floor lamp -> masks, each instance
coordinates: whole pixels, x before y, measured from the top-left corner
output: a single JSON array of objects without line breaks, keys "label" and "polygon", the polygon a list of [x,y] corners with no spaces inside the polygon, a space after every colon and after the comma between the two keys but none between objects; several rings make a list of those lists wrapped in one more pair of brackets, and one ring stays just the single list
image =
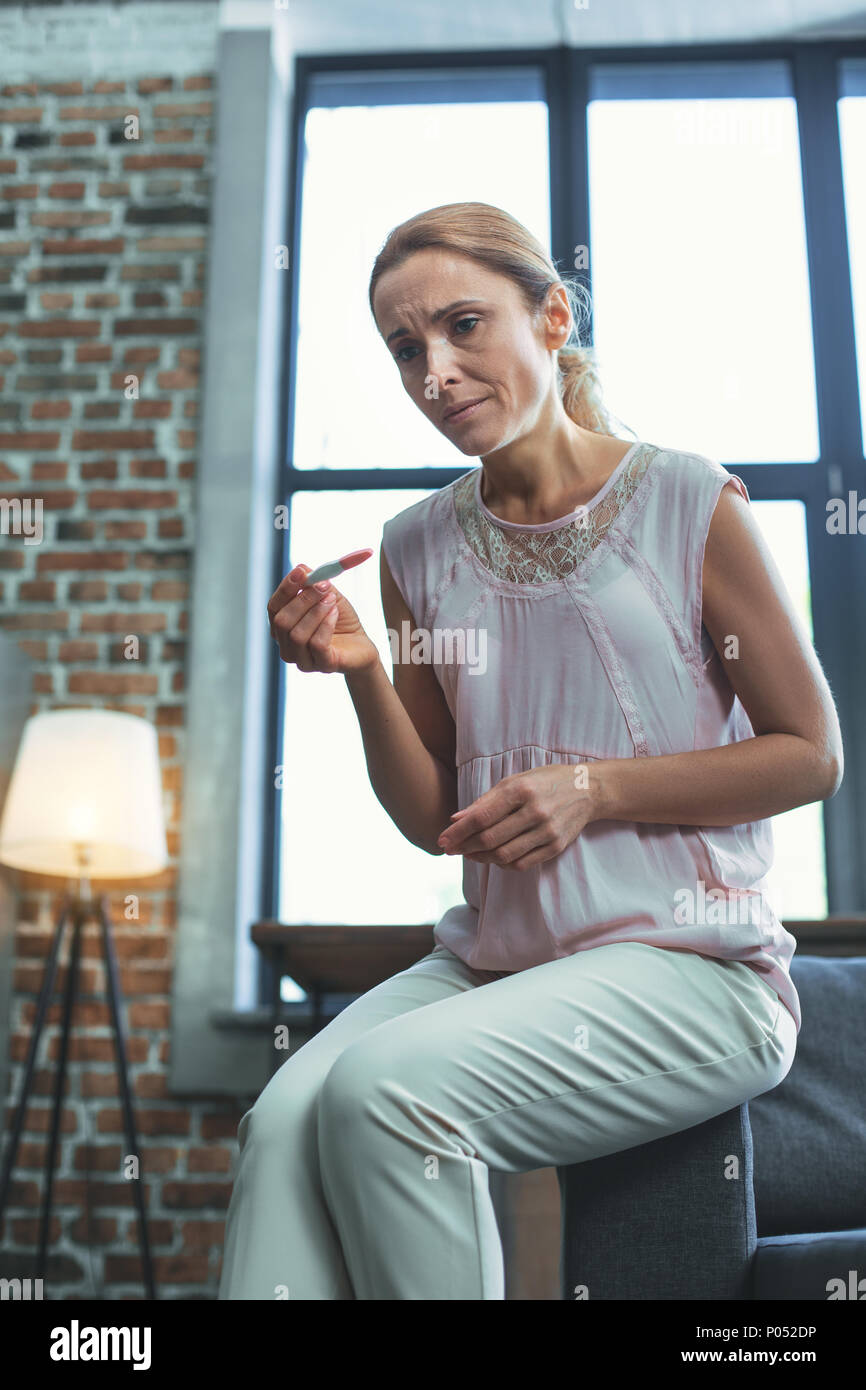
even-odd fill
[{"label": "floor lamp", "polygon": [[156,729],[145,720],[126,713],[86,709],[42,712],[26,722],[0,821],[0,863],[32,873],[66,877],[70,881],[60,907],[29,1046],[21,1094],[0,1179],[0,1224],[3,1217],[32,1083],[39,1042],[51,998],[64,934],[71,927],[71,946],[63,1003],[61,1036],[40,1228],[36,1276],[44,1279],[50,1226],[51,1204],[71,1022],[77,992],[83,924],[93,916],[100,924],[127,1150],[137,1161],[135,1188],[143,1272],[147,1298],[156,1298],[148,1237],[142,1174],[128,1074],[118,968],[105,895],[93,898],[90,880],[126,880],[129,884],[162,871],[168,863]]}]

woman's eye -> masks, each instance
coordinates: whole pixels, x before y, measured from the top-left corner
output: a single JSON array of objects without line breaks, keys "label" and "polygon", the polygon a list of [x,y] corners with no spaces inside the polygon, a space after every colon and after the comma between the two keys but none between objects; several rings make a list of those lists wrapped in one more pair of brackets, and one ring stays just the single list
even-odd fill
[{"label": "woman's eye", "polygon": [[[458,333],[457,336],[466,336],[466,333],[471,332],[475,325],[479,320],[478,316],[466,316],[455,322],[455,332],[459,329],[461,324],[469,324],[472,326],[463,333]],[[402,355],[405,353],[414,353],[419,350],[408,346],[397,350],[395,354],[395,359],[404,363],[412,359]]]}]

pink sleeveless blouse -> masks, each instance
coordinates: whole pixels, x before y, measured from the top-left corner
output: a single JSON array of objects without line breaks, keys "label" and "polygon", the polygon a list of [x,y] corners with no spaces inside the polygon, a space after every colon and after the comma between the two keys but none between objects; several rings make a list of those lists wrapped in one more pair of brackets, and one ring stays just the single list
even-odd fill
[{"label": "pink sleeveless blouse", "polygon": [[[429,657],[455,724],[459,807],[465,807],[507,776],[541,765],[656,756],[712,748],[755,736],[702,621],[702,568],[707,532],[721,489],[730,483],[749,501],[745,483],[711,458],[636,442],[591,502],[562,518],[531,526],[494,517],[481,499],[481,466],[395,515],[383,527],[384,556],[417,626],[429,635]],[[594,821],[558,856],[523,872],[463,860],[463,901],[444,912],[433,936],[476,969],[512,972],[615,941],[632,941],[744,962],[760,973],[801,1026],[800,1002],[788,969],[797,944],[774,913],[765,879],[773,858],[770,819],[725,827]]]}]

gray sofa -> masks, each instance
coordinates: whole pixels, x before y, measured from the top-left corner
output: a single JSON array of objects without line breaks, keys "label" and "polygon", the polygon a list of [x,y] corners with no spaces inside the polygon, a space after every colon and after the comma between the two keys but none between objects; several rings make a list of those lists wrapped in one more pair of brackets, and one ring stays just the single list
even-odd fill
[{"label": "gray sofa", "polygon": [[[866,1296],[866,955],[800,954],[798,949],[790,969],[801,1000],[803,1020],[794,1064],[776,1088],[700,1125],[637,1148],[557,1169],[561,1198],[561,1297],[574,1300],[822,1300]],[[729,1178],[731,1155],[739,1158],[739,1178]]]}]

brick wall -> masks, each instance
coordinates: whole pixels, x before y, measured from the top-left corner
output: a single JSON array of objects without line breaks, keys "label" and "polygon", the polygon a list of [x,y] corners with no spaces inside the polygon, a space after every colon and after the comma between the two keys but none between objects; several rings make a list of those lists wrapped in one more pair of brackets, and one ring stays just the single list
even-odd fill
[{"label": "brick wall", "polygon": [[[109,894],[127,1012],[129,1053],[159,1297],[215,1297],[240,1107],[228,1100],[175,1100],[166,1093],[184,730],[184,679],[190,571],[195,541],[194,494],[215,95],[210,72],[197,74],[10,83],[0,88],[0,497],[42,499],[44,534],[39,545],[0,534],[0,623],[34,661],[33,710],[96,706],[144,715],[158,729],[171,865],[163,876],[136,884],[93,884]],[[133,1190],[120,1173],[125,1144],[96,928],[90,926],[83,942],[83,998],[77,1006],[55,1190],[46,1298],[137,1298],[142,1294]],[[3,1275],[27,1277],[36,1245],[61,1005],[55,1003],[38,1062],[36,1095],[29,1109],[3,1236]],[[10,1047],[11,1095],[6,1098],[6,1123],[12,1119],[52,929],[57,881],[17,874],[21,889]],[[138,920],[125,920],[124,897],[139,893]],[[129,659],[129,635],[139,638],[138,659]],[[129,139],[130,116],[138,117],[138,139]]]}]

